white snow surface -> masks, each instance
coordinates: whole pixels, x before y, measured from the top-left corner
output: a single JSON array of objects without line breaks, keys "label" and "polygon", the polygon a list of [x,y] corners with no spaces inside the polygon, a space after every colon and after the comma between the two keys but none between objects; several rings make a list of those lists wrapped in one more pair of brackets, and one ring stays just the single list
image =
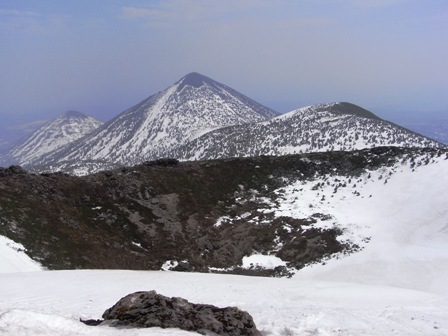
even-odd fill
[{"label": "white snow surface", "polygon": [[279,258],[273,255],[251,254],[253,255],[243,257],[242,264],[243,268],[262,267],[266,269],[273,269],[278,266],[284,266],[286,263]]},{"label": "white snow surface", "polygon": [[[102,313],[122,297],[135,291],[154,290],[166,296],[180,296],[196,303],[205,303],[221,306],[236,306],[249,312],[263,335],[381,336],[386,335],[448,335],[448,173],[448,161],[445,157],[434,158],[431,164],[410,167],[408,162],[364,175],[355,181],[342,181],[342,177],[328,176],[328,183],[317,187],[309,182],[276,191],[283,201],[272,209],[277,216],[289,215],[301,218],[316,212],[332,217],[316,222],[315,226],[339,226],[344,232],[344,236],[358,242],[363,250],[302,269],[292,278],[261,278],[229,275],[155,271],[119,271],[101,270],[0,273],[0,335],[180,335],[196,334],[173,329],[115,329],[107,326],[89,327],[79,322],[79,318],[101,318]],[[20,254],[14,253],[15,258],[8,257],[11,263],[21,262]],[[341,185],[335,194],[332,185],[336,178]],[[0,248],[2,257],[10,252]]]},{"label": "white snow surface", "polygon": [[347,184],[335,193],[331,183],[315,188],[315,182],[289,186],[283,193],[283,200],[274,213],[278,216],[290,216],[298,218],[306,218],[316,212],[332,217],[327,220],[322,220],[311,226],[322,227],[340,227],[344,232],[342,240],[347,239],[361,246],[363,250],[346,257],[328,260],[324,265],[314,265],[300,271],[300,278],[337,281],[387,286],[392,286],[430,292],[437,294],[447,294],[448,266],[448,176],[448,159],[439,157],[437,163],[411,168],[407,163],[379,171],[368,173],[348,183],[347,178],[335,176],[329,177],[328,182],[337,179],[339,184]]},{"label": "white snow surface", "polygon": [[0,235],[0,273],[13,273],[17,272],[38,271],[43,270],[42,266],[38,263],[30,258],[25,252],[24,246],[20,244],[15,242],[8,238]]},{"label": "white snow surface", "polygon": [[219,306],[236,306],[249,312],[264,335],[447,335],[448,329],[446,315],[448,304],[446,295],[436,295],[431,293],[387,286],[332,281],[276,278],[259,278],[227,275],[182,273],[157,271],[50,271],[29,273],[1,274],[0,334],[5,335],[158,335],[196,335],[176,329],[114,329],[108,326],[90,327],[79,322],[79,318],[101,318],[102,313],[122,297],[136,291],[153,289],[166,296],[181,296],[192,302],[213,304]]}]

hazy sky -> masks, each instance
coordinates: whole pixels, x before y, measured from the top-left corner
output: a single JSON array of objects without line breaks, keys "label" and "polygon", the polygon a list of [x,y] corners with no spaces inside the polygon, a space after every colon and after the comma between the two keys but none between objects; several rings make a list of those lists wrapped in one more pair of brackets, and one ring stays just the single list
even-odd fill
[{"label": "hazy sky", "polygon": [[4,125],[51,118],[72,108],[105,121],[147,97],[166,88],[188,73],[196,71],[225,84],[260,102],[281,112],[316,103],[346,101],[356,103],[389,120],[401,113],[412,115],[448,112],[448,0],[174,0],[158,1],[78,0],[74,1],[44,0],[1,0],[0,5],[0,117]]}]

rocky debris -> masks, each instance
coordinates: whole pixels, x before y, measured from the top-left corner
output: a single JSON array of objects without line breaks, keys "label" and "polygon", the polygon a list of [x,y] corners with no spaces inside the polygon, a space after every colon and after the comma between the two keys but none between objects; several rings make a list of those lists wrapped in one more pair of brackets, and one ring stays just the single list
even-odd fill
[{"label": "rocky debris", "polygon": [[[106,310],[102,316],[105,320],[104,323],[114,327],[127,327],[146,328],[150,327],[171,328],[177,328],[189,331],[195,331],[203,335],[208,335],[212,334],[232,336],[237,335],[257,336],[262,335],[257,329],[253,320],[250,314],[235,307],[230,307],[220,308],[212,305],[191,303],[185,299],[178,297],[174,297],[170,298],[157,293],[155,290],[136,292],[128,295],[119,300],[114,306]],[[97,325],[98,320],[80,321],[89,325]]]},{"label": "rocky debris", "polygon": [[89,326],[97,326],[104,322],[103,320],[98,319],[94,319],[84,320],[80,318],[80,322],[81,322]]},{"label": "rocky debris", "polygon": [[178,160],[174,158],[163,158],[159,159],[151,161],[147,161],[143,162],[143,165],[150,166],[163,166],[161,167],[175,166],[179,164],[179,160]]},{"label": "rocky debris", "polygon": [[0,167],[0,177],[3,177],[13,175],[18,175],[27,174],[27,171],[21,167],[16,165],[14,165],[7,168]]}]

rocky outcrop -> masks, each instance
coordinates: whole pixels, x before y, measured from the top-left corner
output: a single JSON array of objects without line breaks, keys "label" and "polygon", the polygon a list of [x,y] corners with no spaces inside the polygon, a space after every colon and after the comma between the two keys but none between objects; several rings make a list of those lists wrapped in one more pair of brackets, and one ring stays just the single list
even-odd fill
[{"label": "rocky outcrop", "polygon": [[21,167],[16,165],[13,165],[8,168],[6,168],[0,167],[0,177],[10,176],[11,175],[16,175],[25,174],[28,172]]},{"label": "rocky outcrop", "polygon": [[121,299],[112,307],[106,310],[102,316],[107,324],[116,327],[129,327],[146,328],[150,327],[171,328],[177,328],[189,331],[196,331],[201,334],[206,335],[212,333],[219,335],[238,335],[257,336],[262,334],[257,329],[253,320],[250,314],[235,307],[230,307],[220,308],[212,305],[191,303],[185,299],[177,297],[170,298],[162,295],[154,291],[138,292],[127,295]]}]

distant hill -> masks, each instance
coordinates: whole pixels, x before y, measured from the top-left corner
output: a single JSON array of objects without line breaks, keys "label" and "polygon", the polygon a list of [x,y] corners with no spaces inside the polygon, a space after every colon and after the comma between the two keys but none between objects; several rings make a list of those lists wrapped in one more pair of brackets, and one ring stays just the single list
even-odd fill
[{"label": "distant hill", "polygon": [[270,120],[256,123],[232,126],[211,131],[179,148],[170,152],[170,156],[185,160],[197,160],[236,157],[248,157],[262,155],[281,155],[342,150],[352,150],[384,146],[411,147],[444,147],[440,143],[392,123],[381,119],[371,112],[351,103],[341,102],[342,103],[321,104],[302,108],[274,118]]},{"label": "distant hill", "polygon": [[10,150],[5,155],[5,165],[12,164],[16,164],[26,166],[44,157],[49,153],[84,136],[101,125],[101,122],[80,112],[74,111],[68,111],[61,114],[38,129],[29,136],[12,146]]}]

